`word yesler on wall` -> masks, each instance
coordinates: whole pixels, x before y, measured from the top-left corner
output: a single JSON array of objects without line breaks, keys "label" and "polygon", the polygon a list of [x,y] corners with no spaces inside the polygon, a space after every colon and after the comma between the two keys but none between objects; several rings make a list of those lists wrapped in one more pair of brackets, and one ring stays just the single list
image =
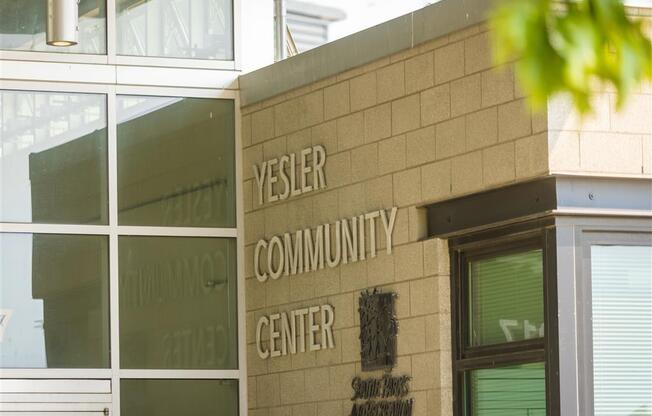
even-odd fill
[{"label": "word yesler on wall", "polygon": [[[297,170],[297,158],[295,153],[268,160],[262,163],[259,169],[258,165],[253,166],[258,192],[258,200],[261,205],[265,202],[265,194],[267,202],[274,202],[303,194],[326,187],[325,177],[323,168],[326,161],[326,154],[323,146],[318,145],[300,150],[300,164]],[[281,192],[278,184],[283,183],[283,189]],[[312,184],[309,178],[312,174]],[[312,156],[310,161],[308,156]]]}]

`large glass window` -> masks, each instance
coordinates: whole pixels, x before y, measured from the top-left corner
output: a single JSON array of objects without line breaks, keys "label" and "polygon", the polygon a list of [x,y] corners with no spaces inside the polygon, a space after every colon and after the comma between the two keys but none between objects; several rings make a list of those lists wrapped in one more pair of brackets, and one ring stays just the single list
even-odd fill
[{"label": "large glass window", "polygon": [[132,96],[117,96],[118,138],[118,186],[119,224],[125,225],[235,227],[235,179],[234,112],[233,101],[227,100]]},{"label": "large glass window", "polygon": [[119,244],[120,296],[120,324],[121,364],[122,368],[173,369],[237,369],[237,332],[235,239],[165,237],[120,237]]},{"label": "large glass window", "polygon": [[594,414],[598,416],[617,415],[652,415],[652,246],[594,245],[590,247],[591,265],[591,279],[593,355]]},{"label": "large glass window", "polygon": [[0,238],[0,368],[109,368],[109,302],[108,241],[107,236],[1,233]]},{"label": "large glass window", "polygon": [[0,222],[10,222],[108,224],[107,141],[106,100],[105,95],[1,90],[0,95],[0,213]]},{"label": "large glass window", "polygon": [[[0,373],[30,388],[37,388],[23,379],[43,378],[61,381],[62,391],[76,395],[87,387],[81,379],[101,381],[107,387],[97,393],[109,393],[110,377],[117,377],[123,387],[100,399],[126,415],[237,415],[244,373],[240,372],[238,298],[235,160],[235,112],[233,100],[115,95],[108,86],[105,94],[0,90]],[[12,408],[30,412],[35,408],[17,402]],[[58,403],[55,408],[68,412],[68,404]],[[80,403],[68,403],[80,412]],[[46,401],[57,397],[43,396]]]},{"label": "large glass window", "polygon": [[467,384],[471,398],[472,408],[468,415],[479,416],[546,416],[546,408],[545,367],[542,363],[527,364],[469,371]]},{"label": "large glass window", "polygon": [[466,237],[464,246],[456,248],[456,240],[452,241],[454,271],[452,279],[455,296],[453,319],[457,336],[453,343],[455,400],[455,414],[467,416],[545,416],[546,410],[545,300],[545,260],[544,251],[545,231],[533,231],[528,235],[509,237],[509,230],[505,230],[506,235],[497,241],[480,239],[472,245],[467,242],[473,239]]},{"label": "large glass window", "polygon": [[77,45],[66,47],[58,47],[46,45],[47,0],[0,0],[0,49],[10,50],[37,51],[65,53],[106,54],[106,2],[102,0],[80,0],[78,8],[79,12],[79,41]]},{"label": "large glass window", "polygon": [[116,0],[117,28],[118,42],[117,49],[118,55],[204,59],[233,60],[233,11],[232,0]]},{"label": "large glass window", "polygon": [[542,250],[539,249],[479,259],[469,263],[469,327],[470,345],[476,346],[509,342],[542,337],[544,332],[543,315],[543,293]]},{"label": "large glass window", "polygon": [[163,380],[153,380],[133,379],[121,381],[122,398],[121,403],[121,415],[126,416],[141,416],[146,415],[169,416],[203,416],[207,415],[238,416],[238,382],[234,380],[179,380],[175,379]]}]

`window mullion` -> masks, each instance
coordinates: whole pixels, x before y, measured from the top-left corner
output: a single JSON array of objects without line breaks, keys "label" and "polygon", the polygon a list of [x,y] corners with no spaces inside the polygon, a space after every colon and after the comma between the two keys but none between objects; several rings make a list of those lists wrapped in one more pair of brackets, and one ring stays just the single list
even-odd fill
[{"label": "window mullion", "polygon": [[531,339],[520,341],[483,346],[471,347],[467,347],[463,349],[460,358],[464,359],[467,358],[476,358],[513,353],[524,352],[532,350],[541,349],[545,348],[545,338],[537,338],[535,339]]},{"label": "window mullion", "polygon": [[525,351],[497,353],[495,354],[457,360],[454,365],[456,371],[464,371],[472,369],[493,368],[501,367],[511,365],[522,364],[545,361],[545,350],[542,348],[538,349],[533,349]]},{"label": "window mullion", "polygon": [[[109,259],[110,293],[111,363],[112,399],[113,415],[120,416],[120,383],[119,368],[120,364],[119,315],[119,282],[118,259],[118,232],[117,213],[118,209],[117,200],[117,145],[116,122],[116,98],[115,89],[111,88],[107,96],[108,148],[109,229]],[[107,39],[108,45],[112,45],[111,39]],[[107,6],[112,1],[108,0]]]}]

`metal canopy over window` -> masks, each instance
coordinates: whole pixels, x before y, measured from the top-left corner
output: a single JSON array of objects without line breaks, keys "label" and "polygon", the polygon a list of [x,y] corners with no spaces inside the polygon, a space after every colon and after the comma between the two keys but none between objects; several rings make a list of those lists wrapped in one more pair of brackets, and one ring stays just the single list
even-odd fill
[{"label": "metal canopy over window", "polygon": [[649,346],[650,315],[645,313],[652,300],[650,286],[652,251],[652,183],[645,179],[599,178],[557,176],[509,186],[427,206],[429,236],[448,239],[451,258],[451,282],[454,401],[455,416],[500,414],[517,409],[538,415],[613,414],[625,408],[630,412],[649,411],[649,365],[652,361],[652,350]]}]

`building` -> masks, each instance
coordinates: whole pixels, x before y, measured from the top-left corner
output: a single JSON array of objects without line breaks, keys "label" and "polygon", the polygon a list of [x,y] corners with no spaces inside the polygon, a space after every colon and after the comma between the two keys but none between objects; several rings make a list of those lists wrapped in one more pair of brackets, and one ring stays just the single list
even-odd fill
[{"label": "building", "polygon": [[340,21],[346,17],[345,13],[337,8],[321,6],[299,1],[289,1],[287,4],[287,21],[288,29],[299,52],[303,52],[328,42],[329,38],[329,25],[334,22]]},{"label": "building", "polygon": [[[80,43],[68,50],[44,46],[44,14],[17,2],[2,2],[0,45],[0,181],[0,413],[58,414],[315,416],[361,414],[430,415],[565,415],[651,414],[652,351],[652,88],[644,84],[618,112],[611,89],[596,90],[596,115],[581,120],[564,97],[551,100],[545,112],[531,112],[514,79],[513,64],[497,69],[491,62],[485,18],[489,2],[447,0],[250,73],[241,74],[243,21],[240,1],[139,1],[80,2]],[[629,13],[650,25],[650,8],[630,7]]]}]

